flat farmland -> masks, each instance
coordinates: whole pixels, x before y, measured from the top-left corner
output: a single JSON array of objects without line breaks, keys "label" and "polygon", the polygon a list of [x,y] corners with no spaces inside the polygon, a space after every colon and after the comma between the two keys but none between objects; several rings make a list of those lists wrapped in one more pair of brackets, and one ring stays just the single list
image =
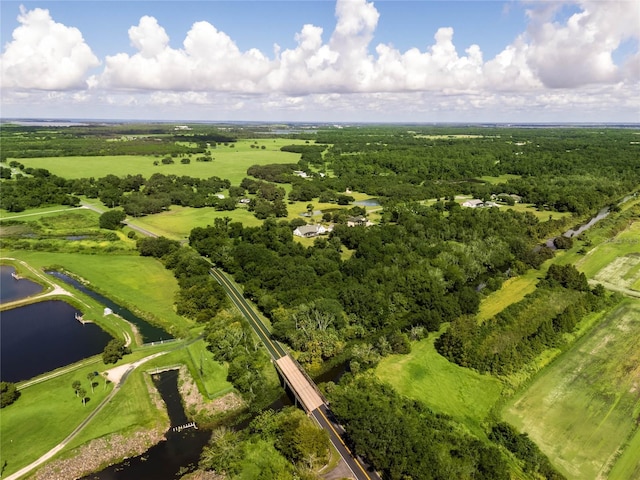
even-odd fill
[{"label": "flat farmland", "polygon": [[[298,163],[300,154],[279,151],[283,145],[304,144],[304,140],[274,139],[241,140],[234,143],[233,147],[221,145],[210,149],[213,161],[209,162],[199,162],[194,159],[201,155],[193,153],[190,164],[180,164],[181,157],[174,158],[175,163],[167,165],[161,163],[161,157],[137,155],[105,156],[88,156],[25,158],[18,159],[25,167],[44,168],[56,175],[69,179],[92,177],[99,178],[111,174],[119,177],[140,174],[146,178],[156,173],[204,178],[215,176],[230,180],[233,185],[238,185],[246,175],[246,171],[250,166],[274,163]],[[157,160],[160,165],[153,165]]]},{"label": "flat farmland", "polygon": [[609,313],[598,326],[562,355],[536,378],[525,391],[511,399],[502,411],[504,419],[529,435],[549,457],[553,464],[569,478],[589,480],[607,478],[609,471],[617,472],[617,479],[633,479],[640,461],[640,449],[630,449],[638,443],[638,421],[640,411],[640,300],[626,299]]},{"label": "flat farmland", "polygon": [[628,227],[613,238],[600,244],[581,259],[576,262],[576,267],[586,275],[591,281],[601,283],[608,289],[619,291],[628,295],[640,297],[640,222],[637,221],[630,223]]}]

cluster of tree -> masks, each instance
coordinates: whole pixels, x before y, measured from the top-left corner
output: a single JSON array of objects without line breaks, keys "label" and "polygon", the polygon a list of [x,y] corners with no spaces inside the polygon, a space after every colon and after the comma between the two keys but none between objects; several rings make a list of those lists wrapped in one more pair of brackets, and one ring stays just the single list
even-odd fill
[{"label": "cluster of tree", "polygon": [[300,164],[303,165],[323,166],[324,162],[323,156],[323,152],[327,149],[327,145],[320,144],[309,145],[311,144],[300,145],[287,145],[281,147],[281,151],[301,154]]},{"label": "cluster of tree", "polygon": [[205,330],[205,340],[214,358],[221,363],[228,363],[228,379],[250,404],[253,409],[263,405],[274,394],[265,376],[265,370],[269,365],[269,358],[259,340],[255,338],[251,329],[244,318],[228,311],[224,310],[208,321]]},{"label": "cluster of tree", "polygon": [[321,467],[326,464],[329,458],[329,440],[327,434],[300,410],[290,407],[276,413],[270,409],[262,413],[252,421],[248,429],[238,432],[221,427],[213,431],[209,444],[204,448],[200,458],[199,467],[205,470],[212,470],[229,478],[239,478],[251,471],[251,478],[282,480],[316,480],[321,478],[316,472]]},{"label": "cluster of tree", "polygon": [[29,176],[21,174],[16,175],[13,180],[3,180],[2,185],[2,194],[0,198],[0,207],[10,212],[20,212],[26,209],[49,205],[61,205],[76,206],[81,203],[73,189],[71,181],[51,174],[48,170],[28,168],[24,170]]},{"label": "cluster of tree", "polygon": [[[189,243],[200,253],[235,276],[236,281],[243,284],[245,295],[256,302],[273,323],[275,335],[302,353],[301,360],[306,363],[316,363],[341,353],[349,343],[365,343],[357,360],[361,366],[375,365],[366,352],[388,354],[387,343],[402,345],[394,336],[419,325],[436,331],[440,324],[477,311],[480,299],[477,288],[484,285],[490,290],[498,289],[510,268],[526,269],[536,240],[538,221],[532,215],[494,209],[480,210],[457,208],[446,211],[417,204],[388,210],[380,225],[366,228],[337,225],[328,239],[319,238],[308,249],[293,240],[291,223],[268,218],[261,226],[246,228],[229,220],[216,220],[213,226],[192,229]],[[348,260],[342,260],[341,251],[346,247],[354,252]]]},{"label": "cluster of tree", "polygon": [[102,354],[103,362],[106,364],[110,364],[117,363],[126,354],[132,353],[128,346],[126,346],[124,341],[120,339],[111,339],[108,343],[104,349]]},{"label": "cluster of tree", "polygon": [[179,286],[175,301],[177,313],[201,323],[206,323],[228,305],[228,298],[222,287],[209,274],[210,264],[193,250],[186,248],[182,248],[180,242],[161,237],[156,238],[146,237],[138,239],[136,243],[137,248],[142,256],[150,256],[160,259],[164,264],[166,268],[172,270]]},{"label": "cluster of tree", "polygon": [[110,210],[100,215],[99,220],[99,226],[104,229],[115,230],[119,228],[123,225],[122,223],[126,218],[126,213],[121,210]]},{"label": "cluster of tree", "polygon": [[[111,174],[98,179],[84,178],[69,180],[51,174],[48,170],[27,168],[23,170],[28,176],[19,174],[12,180],[2,182],[3,193],[0,199],[0,208],[13,212],[23,211],[24,209],[50,205],[63,205],[76,206],[81,203],[77,195],[84,195],[90,198],[98,198],[109,208],[121,206],[127,215],[136,216],[161,212],[171,205],[191,206],[192,207],[217,206],[227,200],[219,198],[217,194],[224,189],[230,188],[230,181],[214,177],[201,179],[185,176],[154,174],[148,179],[144,179],[140,174],[121,177]],[[237,200],[233,199],[231,209],[235,208]]]},{"label": "cluster of tree", "polygon": [[279,183],[290,183],[294,176],[294,172],[299,168],[297,164],[269,164],[265,165],[254,165],[248,168],[247,174],[254,177],[265,181]]},{"label": "cluster of tree", "polygon": [[[76,396],[80,398],[84,406],[89,401],[89,397],[87,397],[87,390],[82,387],[82,383],[78,380],[74,380],[71,385],[73,389]],[[86,375],[89,382],[92,393],[94,392],[94,388],[98,386],[98,382],[94,381],[95,378],[99,376],[98,372],[90,372]],[[109,381],[105,376],[104,384],[105,388]],[[108,363],[115,363],[117,360],[113,361]]]},{"label": "cluster of tree", "polygon": [[490,440],[504,447],[514,454],[514,456],[522,462],[524,471],[541,477],[547,480],[563,480],[566,478],[556,470],[551,464],[548,458],[530,438],[526,433],[520,433],[512,426],[504,422],[500,422],[492,426],[489,436]]},{"label": "cluster of tree", "polygon": [[75,193],[85,195],[90,198],[98,198],[107,206],[111,208],[121,205],[126,214],[136,216],[160,212],[172,205],[189,206],[197,208],[214,205],[221,200],[216,195],[222,190],[230,187],[230,182],[216,177],[201,179],[185,176],[156,174],[145,180],[140,174],[121,177],[113,175],[108,175],[97,180],[84,178],[74,181],[72,185]]},{"label": "cluster of tree", "polygon": [[328,385],[328,393],[333,412],[346,430],[354,453],[361,456],[386,478],[396,480],[411,478],[424,480],[435,479],[465,479],[508,480],[510,476],[507,462],[497,447],[464,433],[453,420],[444,415],[434,413],[421,403],[402,397],[392,388],[368,376],[361,376],[351,379],[345,376],[339,386]]},{"label": "cluster of tree", "polygon": [[245,177],[240,184],[241,188],[256,196],[249,201],[248,210],[253,212],[256,217],[260,219],[265,219],[272,216],[277,217],[286,217],[288,214],[285,201],[286,190],[271,183],[252,179]]},{"label": "cluster of tree", "polygon": [[0,384],[0,408],[3,408],[15,402],[19,398],[20,394],[15,384],[11,382],[2,381]]},{"label": "cluster of tree", "polygon": [[181,155],[199,153],[204,153],[206,148],[201,145],[189,146],[179,143],[171,136],[165,137],[161,136],[135,137],[130,138],[125,141],[118,141],[111,135],[90,135],[74,134],[70,132],[65,134],[56,134],[43,136],[35,135],[30,136],[12,135],[2,135],[2,141],[3,147],[1,156],[2,160],[9,158],[25,158],[79,156],[130,155]]},{"label": "cluster of tree", "polygon": [[437,339],[435,344],[438,352],[450,360],[462,366],[474,368],[482,372],[489,372],[501,375],[513,373],[532,360],[545,349],[560,346],[563,341],[563,333],[572,332],[577,324],[586,314],[603,308],[607,301],[602,286],[596,287],[590,292],[584,274],[576,271],[572,265],[550,267],[550,272],[534,293],[527,295],[523,300],[508,307],[491,319],[479,325],[474,316],[463,316],[453,321],[446,332]]}]

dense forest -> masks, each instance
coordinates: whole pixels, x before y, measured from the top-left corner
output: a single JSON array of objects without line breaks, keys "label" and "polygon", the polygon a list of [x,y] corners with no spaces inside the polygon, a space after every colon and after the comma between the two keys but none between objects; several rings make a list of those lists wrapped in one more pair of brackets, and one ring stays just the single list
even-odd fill
[{"label": "dense forest", "polygon": [[[165,238],[137,240],[139,254],[159,258],[177,277],[180,289],[176,299],[177,312],[200,323],[214,359],[229,364],[229,379],[255,410],[266,404],[271,395],[265,373],[270,361],[243,319],[230,308],[223,290],[208,274],[211,264],[229,273],[269,320],[274,338],[288,346],[298,361],[313,374],[343,363],[349,372],[338,386],[330,384],[326,390],[336,416],[345,425],[352,447],[387,478],[508,478],[515,457],[525,471],[536,472],[531,478],[561,478],[534,443],[508,426],[488,419],[484,438],[473,436],[453,420],[401,396],[368,373],[387,354],[411,352],[411,341],[444,328],[435,344],[438,352],[450,361],[497,377],[517,373],[545,349],[562,347],[566,337],[587,314],[605,309],[613,299],[601,286],[592,287],[573,266],[550,266],[533,292],[482,323],[476,316],[482,299],[513,277],[538,268],[559,249],[569,248],[574,240],[560,234],[606,207],[615,209],[625,196],[636,193],[640,184],[638,146],[624,129],[429,128],[422,126],[362,126],[349,128],[323,128],[299,136],[309,143],[282,147],[283,151],[300,154],[299,162],[251,166],[238,186],[214,176],[205,179],[156,173],[148,178],[136,175],[66,180],[41,169],[27,169],[16,158],[35,156],[28,141],[9,138],[4,154],[13,170],[3,169],[1,208],[13,212],[44,205],[79,205],[80,197],[97,198],[118,214],[103,219],[108,228],[117,228],[123,214],[137,216],[158,213],[174,205],[230,211],[228,218],[217,218],[207,226],[194,228],[188,237],[191,250]],[[276,415],[266,414],[251,426],[251,435],[220,430],[203,456],[201,467],[237,473],[258,441],[268,452],[282,478],[302,477],[304,457],[325,455],[324,440],[301,419],[289,412]],[[250,136],[233,128],[226,132],[202,127],[192,133],[179,135],[165,130],[158,141],[148,129],[140,139],[114,141],[115,136],[136,135],[125,130],[92,136],[84,155],[150,154],[171,159],[190,152],[206,156],[212,144]],[[294,238],[293,229],[307,223],[305,218],[288,219],[288,206],[296,201],[334,204],[316,223],[332,224],[330,234],[302,243]],[[42,156],[79,155],[75,142],[85,138],[76,130],[33,140]],[[367,210],[354,204],[351,192],[366,193],[380,201],[375,223],[349,226],[348,216],[367,216]],[[262,221],[259,226],[246,226],[232,218],[235,208],[246,208]],[[302,452],[300,439],[280,439],[286,425],[308,438],[315,450]],[[463,208],[461,196],[488,202],[485,208]],[[216,449],[223,445],[230,456],[221,459]],[[548,217],[540,211],[566,213]],[[282,455],[293,467],[279,463]],[[522,208],[503,208],[521,202]]]}]

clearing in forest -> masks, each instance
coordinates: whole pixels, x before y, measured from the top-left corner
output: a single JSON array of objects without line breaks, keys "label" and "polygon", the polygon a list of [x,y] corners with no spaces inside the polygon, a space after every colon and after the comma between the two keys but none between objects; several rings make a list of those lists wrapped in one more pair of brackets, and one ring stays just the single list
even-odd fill
[{"label": "clearing in forest", "polygon": [[444,413],[467,425],[477,434],[483,436],[483,431],[481,425],[500,396],[502,388],[501,382],[494,377],[480,374],[473,370],[461,367],[448,361],[435,350],[434,342],[441,332],[430,334],[428,338],[412,344],[412,351],[405,355],[391,355],[382,359],[376,370],[376,375],[382,380],[392,385],[400,394],[423,402],[435,412]]},{"label": "clearing in forest", "polygon": [[[640,301],[628,299],[612,310],[592,332],[581,339],[536,378],[527,389],[512,399],[503,410],[504,419],[529,435],[549,457],[553,464],[570,479],[591,479],[605,478],[618,459],[624,459],[626,471],[633,471],[640,462],[640,449],[633,452],[625,448],[628,443],[637,443],[640,404]],[[634,478],[620,475],[616,478]]]}]

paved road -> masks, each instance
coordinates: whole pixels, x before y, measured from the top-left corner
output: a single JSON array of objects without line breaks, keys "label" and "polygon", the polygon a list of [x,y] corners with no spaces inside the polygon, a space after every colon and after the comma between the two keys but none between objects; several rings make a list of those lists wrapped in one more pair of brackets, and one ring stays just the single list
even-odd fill
[{"label": "paved road", "polygon": [[[156,234],[150,231],[136,225],[132,223],[128,220],[126,220],[121,223],[123,223],[132,229],[146,236],[157,238],[159,235]],[[101,208],[94,205],[89,204],[83,202],[81,207],[89,209],[101,214],[107,211],[108,209]]]},{"label": "paved road", "polygon": [[[328,406],[324,404],[312,411],[312,415],[321,428],[328,432],[331,441],[356,480],[380,480],[380,476],[374,471],[365,467],[360,460],[355,458],[343,441],[344,429],[333,421],[334,417]],[[272,339],[268,330],[258,315],[242,295],[234,283],[229,280],[223,273],[213,267],[210,274],[220,283],[236,306],[249,322],[269,352],[274,362],[288,354],[277,341]]]}]

